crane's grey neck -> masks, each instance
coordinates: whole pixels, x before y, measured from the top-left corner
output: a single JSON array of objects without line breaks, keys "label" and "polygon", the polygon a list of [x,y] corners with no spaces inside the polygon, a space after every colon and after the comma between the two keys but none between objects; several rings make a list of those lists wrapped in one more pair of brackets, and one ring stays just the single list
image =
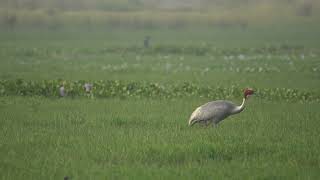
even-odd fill
[{"label": "crane's grey neck", "polygon": [[245,99],[244,97],[242,103],[240,106],[236,106],[232,113],[232,114],[236,114],[242,112],[244,110],[245,106],[246,97]]}]

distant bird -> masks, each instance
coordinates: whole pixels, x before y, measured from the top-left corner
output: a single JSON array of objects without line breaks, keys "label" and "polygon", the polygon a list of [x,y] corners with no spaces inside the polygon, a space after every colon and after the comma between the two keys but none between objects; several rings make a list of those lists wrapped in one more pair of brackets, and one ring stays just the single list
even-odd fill
[{"label": "distant bird", "polygon": [[59,89],[59,95],[62,97],[66,96],[66,94],[64,86],[62,85]]},{"label": "distant bird", "polygon": [[208,125],[212,122],[214,126],[215,125],[229,116],[232,115],[239,113],[243,111],[245,107],[245,102],[248,97],[254,93],[253,89],[247,88],[244,91],[244,95],[242,103],[240,106],[238,106],[231,102],[230,101],[220,100],[209,102],[197,108],[192,114],[189,120],[189,126],[191,126],[195,124],[196,123],[205,123],[203,124]]},{"label": "distant bird", "polygon": [[85,83],[83,87],[85,88],[83,89],[87,92],[85,93],[90,93],[91,89],[92,89],[93,85],[89,83]]},{"label": "distant bird", "polygon": [[150,44],[150,41],[151,37],[150,36],[146,36],[144,40],[144,46],[145,48],[149,48]]}]

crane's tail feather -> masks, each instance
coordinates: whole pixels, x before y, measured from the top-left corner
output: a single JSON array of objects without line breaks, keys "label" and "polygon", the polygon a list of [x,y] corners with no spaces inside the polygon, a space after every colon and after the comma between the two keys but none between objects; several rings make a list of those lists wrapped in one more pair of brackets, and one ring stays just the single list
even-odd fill
[{"label": "crane's tail feather", "polygon": [[197,117],[201,112],[201,107],[198,107],[191,115],[190,119],[189,120],[189,126],[193,126],[194,124],[198,122],[198,118]]},{"label": "crane's tail feather", "polygon": [[189,125],[190,127],[194,125],[194,124],[198,122],[196,119],[190,119],[189,121]]}]

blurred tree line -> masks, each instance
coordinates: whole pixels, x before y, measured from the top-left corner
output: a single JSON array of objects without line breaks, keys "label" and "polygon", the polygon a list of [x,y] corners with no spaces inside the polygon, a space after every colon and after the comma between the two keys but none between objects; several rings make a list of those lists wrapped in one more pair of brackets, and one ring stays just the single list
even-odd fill
[{"label": "blurred tree line", "polygon": [[174,28],[179,28],[187,26],[193,26],[202,25],[209,26],[230,27],[237,26],[241,28],[247,27],[249,23],[266,22],[269,20],[277,20],[282,17],[287,21],[301,17],[307,18],[311,17],[316,19],[319,14],[320,0],[0,0],[0,25],[4,25],[6,28],[13,29],[18,25],[41,26],[45,26],[54,29],[72,25],[82,25],[87,27],[96,26],[122,27],[155,28],[162,26]]},{"label": "blurred tree line", "polygon": [[45,9],[73,10],[92,10],[115,11],[134,11],[146,9],[164,9],[187,10],[202,10],[217,7],[231,8],[235,8],[241,6],[252,6],[256,4],[276,4],[285,4],[288,6],[296,6],[298,10],[301,15],[311,15],[313,6],[320,3],[316,0],[0,0],[0,5],[2,8],[25,9],[31,10],[40,9],[47,8]]}]

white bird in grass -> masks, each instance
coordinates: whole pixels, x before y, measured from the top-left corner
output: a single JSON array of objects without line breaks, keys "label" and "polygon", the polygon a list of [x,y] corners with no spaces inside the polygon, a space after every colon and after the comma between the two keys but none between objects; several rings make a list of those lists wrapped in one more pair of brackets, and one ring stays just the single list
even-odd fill
[{"label": "white bird in grass", "polygon": [[66,95],[65,89],[63,85],[59,88],[59,93],[61,97],[65,97]]},{"label": "white bird in grass", "polygon": [[90,93],[91,89],[92,89],[93,85],[89,83],[85,83],[83,87],[85,88],[83,89],[87,92],[85,93]]},{"label": "white bird in grass", "polygon": [[245,106],[246,99],[251,95],[255,93],[254,92],[251,88],[246,88],[244,91],[244,95],[242,103],[239,107],[233,103],[229,101],[222,100],[212,101],[205,104],[197,108],[192,114],[189,120],[189,126],[191,126],[195,124],[196,123],[203,123],[207,125],[211,124],[212,122],[214,126],[229,116],[232,115],[242,112],[244,110]]}]

